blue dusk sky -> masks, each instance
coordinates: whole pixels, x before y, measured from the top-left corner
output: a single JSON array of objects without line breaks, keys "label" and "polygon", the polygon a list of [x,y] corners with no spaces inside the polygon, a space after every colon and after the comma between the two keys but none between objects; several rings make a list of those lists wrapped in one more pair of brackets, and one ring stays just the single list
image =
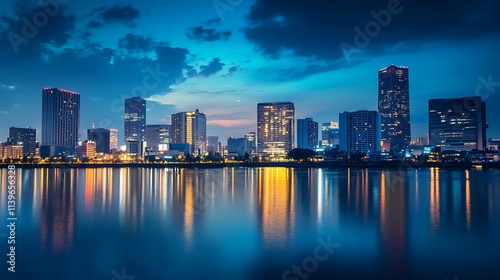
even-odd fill
[{"label": "blue dusk sky", "polygon": [[500,2],[495,0],[470,1],[422,0],[381,1],[365,0],[344,1],[304,0],[240,0],[130,1],[64,0],[42,1],[3,0],[0,6],[0,141],[6,141],[9,126],[36,128],[40,140],[42,87],[56,87],[78,92],[81,96],[81,141],[86,138],[86,130],[92,126],[119,129],[120,143],[123,142],[123,98],[141,96],[147,99],[147,124],[168,124],[172,113],[198,109],[207,114],[208,134],[220,136],[223,144],[228,136],[237,137],[256,129],[256,103],[273,101],[293,101],[296,107],[296,118],[313,117],[317,122],[337,121],[340,111],[377,110],[377,71],[392,64],[409,67],[412,138],[427,135],[427,101],[431,98],[446,98],[481,95],[487,103],[488,137],[500,137],[500,51]]}]

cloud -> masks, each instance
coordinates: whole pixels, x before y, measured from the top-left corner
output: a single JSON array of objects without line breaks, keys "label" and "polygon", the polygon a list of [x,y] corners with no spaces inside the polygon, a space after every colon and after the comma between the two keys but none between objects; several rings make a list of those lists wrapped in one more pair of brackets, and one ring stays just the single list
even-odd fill
[{"label": "cloud", "polygon": [[124,37],[119,39],[119,44],[118,42],[119,47],[128,51],[131,53],[145,53],[150,51],[154,49],[156,45],[152,38],[148,38],[130,33],[129,33]]},{"label": "cloud", "polygon": [[228,72],[227,76],[231,76],[238,70],[238,66],[232,66],[234,67],[230,67],[228,70]]},{"label": "cloud", "polygon": [[[254,43],[265,56],[277,59],[288,51],[296,56],[313,58],[324,61],[336,61],[344,58],[344,53],[339,44],[343,42],[357,48],[362,53],[355,53],[362,58],[377,54],[382,54],[394,51],[394,46],[401,45],[406,52],[423,48],[427,42],[446,40],[459,41],[499,32],[500,18],[496,16],[500,11],[500,2],[493,0],[486,0],[478,2],[465,1],[405,0],[374,1],[370,0],[334,1],[313,0],[309,1],[258,0],[251,8],[248,18],[248,25],[244,31],[248,40]],[[366,44],[356,44],[355,37],[357,32],[353,29],[357,27],[364,33]],[[388,9],[388,3],[395,3],[397,12],[392,14],[379,11]],[[368,23],[375,23],[370,27],[372,36],[366,37],[366,28]],[[353,49],[343,48],[348,51]]]},{"label": "cloud", "polygon": [[224,68],[222,67],[226,65],[225,64],[220,62],[220,59],[217,57],[215,57],[208,65],[204,65],[200,66],[200,70],[202,70],[198,73],[200,76],[207,77],[215,74],[218,72]]},{"label": "cloud", "polygon": [[15,17],[5,17],[0,18],[4,25],[0,39],[0,49],[4,52],[0,57],[5,54],[10,60],[15,53],[17,59],[30,58],[37,56],[43,55],[47,46],[55,47],[57,48],[67,44],[75,30],[75,24],[76,20],[75,16],[67,14],[65,6],[59,5],[58,11],[47,15],[46,9],[54,10],[52,6],[42,5],[32,9],[24,5],[15,7]]},{"label": "cloud", "polygon": [[93,20],[87,24],[87,27],[95,29],[102,27],[103,25],[102,23],[98,21]]},{"label": "cloud", "polygon": [[220,40],[226,40],[230,38],[232,34],[232,32],[228,30],[224,31],[218,31],[214,28],[205,28],[202,26],[197,26],[189,29],[189,33],[186,33],[186,35],[189,39],[194,40],[205,41],[210,42]]},{"label": "cloud", "polygon": [[106,22],[110,23],[114,22],[118,22],[126,25],[130,27],[135,27],[134,21],[140,17],[140,11],[132,6],[133,5],[121,6],[115,5],[115,6],[107,8],[103,6],[95,10],[99,12],[99,14],[101,19]]}]

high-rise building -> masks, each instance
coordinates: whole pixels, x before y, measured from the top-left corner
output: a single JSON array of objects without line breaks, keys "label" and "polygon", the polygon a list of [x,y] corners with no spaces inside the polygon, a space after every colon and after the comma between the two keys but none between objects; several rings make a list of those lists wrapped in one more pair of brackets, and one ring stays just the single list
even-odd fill
[{"label": "high-rise building", "polygon": [[321,140],[321,147],[338,146],[339,144],[339,126],[338,122],[325,122],[327,123],[322,123]]},{"label": "high-rise building", "polygon": [[381,115],[381,125],[382,149],[394,153],[400,153],[410,144],[411,140],[410,113],[409,90],[409,69],[406,67],[397,67],[392,65],[387,68],[379,70],[378,75],[379,88],[378,95],[378,109]]},{"label": "high-rise building", "polygon": [[295,128],[295,108],[293,102],[270,102],[268,103],[259,103],[257,106],[257,148],[258,154],[265,157],[278,158],[284,158],[290,150],[294,148]]},{"label": "high-rise building", "polygon": [[190,144],[191,148],[191,153],[196,154],[202,154],[206,153],[207,149],[206,120],[206,114],[199,112],[197,108],[196,111],[187,112],[183,112],[177,113],[172,115],[172,130],[171,137],[172,143],[179,144],[184,144],[182,143]]},{"label": "high-rise building", "polygon": [[111,128],[110,131],[110,150],[114,150],[117,151],[119,150],[118,135],[118,130],[114,128]]},{"label": "high-rise building", "polygon": [[131,98],[125,99],[124,120],[124,136],[127,154],[141,158],[144,156],[146,147],[146,100],[139,97],[133,97]]},{"label": "high-rise building", "polygon": [[219,137],[217,136],[208,136],[207,139],[207,152],[213,153],[217,153],[220,152],[219,141]]},{"label": "high-rise building", "polygon": [[146,139],[148,147],[152,151],[156,152],[169,150],[170,139],[171,125],[163,124],[156,125],[146,125]]},{"label": "high-rise building", "polygon": [[474,149],[483,150],[486,148],[486,130],[487,126],[486,119],[486,106],[479,96],[470,97],[447,99],[433,99],[429,100],[429,139],[430,145],[439,147],[443,150],[450,150],[469,151]]},{"label": "high-rise building", "polygon": [[125,142],[132,141],[146,141],[146,100],[139,97],[133,97],[131,98],[125,99],[124,120],[124,136]]},{"label": "high-rise building", "polygon": [[245,138],[228,138],[227,145],[228,152],[228,156],[233,156],[244,157],[245,153],[249,153],[248,140]]},{"label": "high-rise building", "polygon": [[257,150],[256,143],[256,132],[250,132],[246,134],[245,133],[245,138],[247,139],[249,147],[249,151],[250,155],[256,155]]},{"label": "high-rise building", "polygon": [[363,111],[345,112],[339,114],[340,141],[339,146],[340,150],[350,153],[360,152],[365,153],[370,153],[380,151],[380,141],[381,137],[380,132],[380,127],[381,119],[380,114],[376,111],[371,111],[361,110]]},{"label": "high-rise building", "polygon": [[96,153],[100,153],[109,154],[110,152],[110,129],[99,128],[97,129],[88,129],[87,134],[87,140],[93,142],[95,146],[95,151]]},{"label": "high-rise building", "polygon": [[318,123],[311,118],[307,118],[303,119],[297,119],[297,148],[310,149],[315,149],[318,145]]},{"label": "high-rise building", "polygon": [[42,145],[62,147],[69,148],[74,150],[77,145],[79,138],[80,112],[80,95],[77,93],[61,89],[53,88],[44,88],[42,91],[42,128],[41,132],[42,140]]},{"label": "high-rise building", "polygon": [[23,149],[23,156],[36,156],[36,150],[37,146],[36,141],[36,130],[29,128],[23,128],[9,127],[9,139],[11,144],[18,145],[22,143]]}]

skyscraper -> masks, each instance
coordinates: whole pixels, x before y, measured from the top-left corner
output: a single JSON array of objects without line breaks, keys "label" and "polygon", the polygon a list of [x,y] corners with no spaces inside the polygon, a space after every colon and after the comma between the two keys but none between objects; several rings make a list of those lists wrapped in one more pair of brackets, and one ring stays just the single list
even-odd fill
[{"label": "skyscraper", "polygon": [[111,128],[110,131],[110,150],[119,150],[118,137],[118,130],[114,128]]},{"label": "skyscraper", "polygon": [[196,154],[202,154],[206,153],[207,149],[206,120],[206,115],[200,112],[197,108],[196,111],[187,112],[183,112],[177,113],[172,115],[172,130],[171,137],[172,143],[179,144],[187,143],[191,145],[191,153]]},{"label": "skyscraper", "polygon": [[318,123],[314,122],[312,118],[307,118],[303,119],[297,119],[297,147],[307,149],[315,149],[318,145]]},{"label": "skyscraper", "polygon": [[139,97],[133,97],[125,100],[124,121],[124,136],[125,142],[136,141],[146,141],[146,100]]},{"label": "skyscraper", "polygon": [[87,140],[94,143],[95,147],[95,151],[96,153],[100,153],[109,154],[110,152],[110,130],[102,128],[97,128],[99,129],[88,129],[87,134]]},{"label": "skyscraper", "polygon": [[146,139],[148,147],[152,149],[152,151],[165,151],[169,149],[168,145],[170,144],[171,125],[163,124],[156,125],[146,125]]},{"label": "skyscraper", "polygon": [[486,130],[487,126],[486,119],[486,106],[479,96],[470,97],[447,99],[433,99],[429,100],[429,139],[430,145],[439,147],[443,150],[450,150],[469,151],[474,149],[483,150],[486,148]]},{"label": "skyscraper", "polygon": [[339,113],[340,145],[340,150],[350,153],[358,152],[367,153],[378,151],[380,151],[380,124],[381,120],[380,115],[377,111],[371,111],[361,110],[363,111],[347,112]]},{"label": "skyscraper", "polygon": [[396,153],[400,153],[404,148],[410,144],[411,140],[410,114],[409,91],[409,69],[406,67],[397,67],[392,65],[387,68],[379,70],[378,75],[379,82],[378,103],[378,109],[381,115],[381,125],[382,149]]},{"label": "skyscraper", "polygon": [[30,156],[30,155],[34,156],[36,153],[36,130],[29,128],[23,128],[9,127],[9,135],[10,143],[16,145],[22,143],[23,149],[23,156]]},{"label": "skyscraper", "polygon": [[254,131],[252,132],[248,132],[250,133],[245,134],[245,138],[248,140],[249,150],[250,155],[252,155],[252,156],[256,154],[256,132]]},{"label": "skyscraper", "polygon": [[219,137],[217,136],[208,136],[207,139],[207,152],[215,153],[219,152]]},{"label": "skyscraper", "polygon": [[278,158],[284,158],[290,150],[294,148],[295,128],[295,108],[293,102],[271,102],[269,103],[259,103],[257,106],[257,146],[258,154],[265,157]]},{"label": "skyscraper", "polygon": [[79,136],[80,106],[80,95],[77,93],[61,89],[53,88],[43,88],[42,93],[42,145],[62,147],[73,149],[77,146]]}]

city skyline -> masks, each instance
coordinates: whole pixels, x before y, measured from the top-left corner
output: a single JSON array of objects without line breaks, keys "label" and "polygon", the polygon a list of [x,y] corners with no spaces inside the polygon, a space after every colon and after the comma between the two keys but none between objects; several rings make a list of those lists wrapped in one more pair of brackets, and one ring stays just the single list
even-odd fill
[{"label": "city skyline", "polygon": [[[412,138],[426,135],[428,114],[424,111],[428,99],[481,95],[489,105],[487,118],[491,120],[500,118],[499,112],[491,107],[500,101],[499,92],[500,71],[495,63],[500,57],[495,47],[500,40],[495,14],[500,5],[496,1],[439,3],[401,1],[396,13],[364,42],[360,38],[366,38],[365,29],[368,23],[377,22],[373,14],[383,14],[388,4],[360,1],[354,5],[321,1],[278,5],[279,1],[244,1],[224,12],[216,9],[211,1],[195,0],[183,3],[145,1],[129,5],[113,0],[105,4],[95,1],[80,3],[71,1],[60,5],[58,14],[50,18],[48,25],[38,28],[34,36],[13,44],[9,38],[16,34],[22,37],[23,16],[31,22],[35,13],[43,9],[35,4],[20,4],[16,1],[5,1],[0,4],[5,15],[0,22],[0,56],[3,62],[0,68],[0,94],[5,102],[0,103],[0,139],[6,139],[9,126],[30,127],[41,131],[39,89],[47,86],[65,88],[78,92],[82,97],[82,108],[93,112],[82,115],[80,131],[85,131],[94,122],[97,127],[121,129],[123,109],[120,105],[123,99],[139,95],[149,102],[148,124],[168,123],[170,114],[195,108],[207,113],[208,135],[218,135],[223,139],[243,134],[253,129],[255,117],[254,105],[259,102],[291,100],[297,104],[296,118],[311,117],[319,122],[335,121],[340,111],[377,110],[377,70],[392,64],[408,66],[411,70]],[[500,125],[492,123],[487,134],[496,137],[500,136]],[[356,47],[346,57],[341,46]],[[316,32],[303,33],[300,25]],[[318,13],[326,17],[324,22],[317,21]],[[426,24],[416,24],[425,15]],[[269,36],[269,30],[274,30],[277,36]],[[154,10],[149,8],[152,3],[156,5]],[[335,28],[324,28],[324,23]]]}]

